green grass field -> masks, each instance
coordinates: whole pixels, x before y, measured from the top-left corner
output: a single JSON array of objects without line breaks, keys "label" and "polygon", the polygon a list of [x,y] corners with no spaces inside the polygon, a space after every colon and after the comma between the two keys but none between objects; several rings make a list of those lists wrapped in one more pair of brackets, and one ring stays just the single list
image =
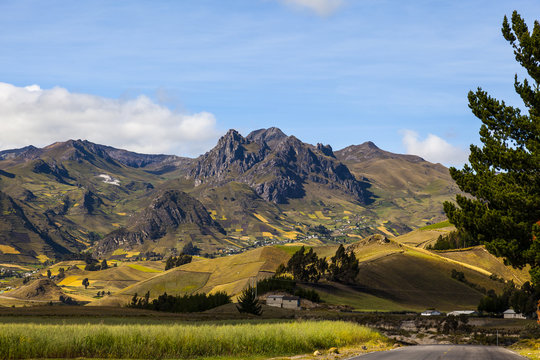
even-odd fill
[{"label": "green grass field", "polygon": [[155,325],[135,324],[124,325],[84,324],[7,323],[3,320],[0,326],[0,353],[4,359],[53,358],[120,358],[129,359],[188,358],[215,357],[280,356],[300,354],[337,347],[365,344],[382,347],[388,345],[386,338],[371,329],[352,323],[336,321],[316,321],[278,322],[266,323],[257,321],[236,323],[168,324]]}]

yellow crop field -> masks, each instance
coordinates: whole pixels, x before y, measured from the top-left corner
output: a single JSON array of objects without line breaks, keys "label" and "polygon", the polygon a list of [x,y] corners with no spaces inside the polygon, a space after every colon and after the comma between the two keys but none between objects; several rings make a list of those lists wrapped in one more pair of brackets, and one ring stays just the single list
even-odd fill
[{"label": "yellow crop field", "polygon": [[295,231],[291,231],[289,232],[284,232],[283,236],[288,239],[296,239],[299,233]]},{"label": "yellow crop field", "polygon": [[326,216],[321,212],[323,211],[315,211],[316,216],[320,219],[325,220],[329,220],[330,218]]},{"label": "yellow crop field", "polygon": [[20,252],[13,247],[8,245],[0,245],[0,252],[2,252],[4,254],[20,254]]},{"label": "yellow crop field", "polygon": [[46,260],[50,260],[50,258],[43,254],[41,254],[36,257],[40,262],[43,262],[41,263],[48,261]]},{"label": "yellow crop field", "polygon": [[256,213],[253,213],[254,216],[261,221],[265,223],[268,223],[268,220],[261,215]]},{"label": "yellow crop field", "polygon": [[27,271],[31,269],[20,265],[12,264],[0,263],[0,266],[11,268],[15,268]]},{"label": "yellow crop field", "polygon": [[120,227],[120,224],[118,223],[112,223],[111,225],[115,227]]},{"label": "yellow crop field", "polygon": [[134,257],[140,255],[140,251],[127,251],[127,257]]},{"label": "yellow crop field", "polygon": [[122,255],[126,255],[128,252],[121,248],[117,249],[111,254],[114,256]]},{"label": "yellow crop field", "polygon": [[266,237],[270,237],[271,238],[275,236],[271,233],[269,232],[268,232],[262,232],[262,236]]},{"label": "yellow crop field", "polygon": [[[58,284],[58,285],[63,286],[74,286],[76,282],[80,282],[81,280],[79,276],[67,276],[59,283]],[[82,287],[82,282],[81,285]]]},{"label": "yellow crop field", "polygon": [[352,215],[352,212],[348,211],[349,210],[344,210],[343,213],[347,215]]},{"label": "yellow crop field", "polygon": [[117,215],[122,216],[126,216],[127,214],[123,212],[118,212]]},{"label": "yellow crop field", "polygon": [[128,267],[139,271],[151,273],[159,273],[163,271],[147,267],[137,264],[128,264]]},{"label": "yellow crop field", "polygon": [[308,214],[308,217],[312,219],[317,219],[317,216],[314,214]]},{"label": "yellow crop field", "polygon": [[237,232],[242,232],[243,230],[243,228],[238,228],[234,230]]},{"label": "yellow crop field", "polygon": [[234,242],[227,239],[222,239],[225,241],[235,246],[240,247],[242,247],[236,243],[234,243]]}]

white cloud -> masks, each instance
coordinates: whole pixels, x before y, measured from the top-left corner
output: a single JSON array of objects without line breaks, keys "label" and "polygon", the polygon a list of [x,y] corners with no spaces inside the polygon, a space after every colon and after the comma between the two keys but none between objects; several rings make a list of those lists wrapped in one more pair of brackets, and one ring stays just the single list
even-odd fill
[{"label": "white cloud", "polygon": [[290,6],[298,8],[307,9],[316,13],[321,16],[326,16],[330,15],[339,9],[343,4],[343,0],[280,0]]},{"label": "white cloud", "polygon": [[423,140],[419,140],[419,134],[411,130],[404,130],[402,141],[408,154],[412,154],[420,156],[426,160],[437,163],[441,163],[446,165],[459,166],[465,163],[468,158],[468,151],[452,145],[436,135],[430,134]]},{"label": "white cloud", "polygon": [[214,115],[207,112],[188,114],[177,113],[164,106],[157,104],[147,97],[142,96],[129,100],[119,100],[84,94],[71,93],[64,88],[56,87],[52,89],[44,90],[37,85],[22,87],[0,82],[0,150],[20,147],[32,144],[41,147],[57,141],[64,141],[70,139],[86,139],[93,142],[143,153],[160,153],[186,155],[197,155],[209,149],[215,142],[219,136]]}]

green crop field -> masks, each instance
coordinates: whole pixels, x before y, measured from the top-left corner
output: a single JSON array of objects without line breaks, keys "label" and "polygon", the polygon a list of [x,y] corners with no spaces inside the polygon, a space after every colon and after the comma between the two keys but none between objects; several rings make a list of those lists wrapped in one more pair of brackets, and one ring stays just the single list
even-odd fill
[{"label": "green crop field", "polygon": [[310,321],[265,323],[256,321],[237,323],[167,324],[125,324],[121,325],[99,324],[8,323],[4,321],[0,325],[0,351],[3,359],[56,358],[127,358],[140,359],[175,358],[270,356],[279,356],[300,354],[337,347],[368,344],[372,346],[383,347],[387,345],[387,339],[380,334],[368,328],[356,324],[337,321]]}]

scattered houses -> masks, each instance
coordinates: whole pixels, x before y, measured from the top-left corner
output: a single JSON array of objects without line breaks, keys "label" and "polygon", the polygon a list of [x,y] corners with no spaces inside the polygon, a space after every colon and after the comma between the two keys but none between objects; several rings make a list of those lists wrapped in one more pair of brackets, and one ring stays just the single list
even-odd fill
[{"label": "scattered houses", "polygon": [[442,313],[436,310],[427,310],[423,312],[422,311],[421,316],[438,316]]},{"label": "scattered houses", "polygon": [[300,309],[300,299],[298,296],[282,295],[268,295],[266,299],[266,304],[270,306],[289,309],[298,310]]},{"label": "scattered houses", "polygon": [[473,310],[457,310],[448,313],[447,316],[458,316],[463,315],[470,316],[474,316],[478,315],[478,312]]},{"label": "scattered houses", "polygon": [[503,317],[506,319],[526,319],[526,318],[523,314],[519,313],[516,313],[513,309],[509,309],[503,312]]}]

